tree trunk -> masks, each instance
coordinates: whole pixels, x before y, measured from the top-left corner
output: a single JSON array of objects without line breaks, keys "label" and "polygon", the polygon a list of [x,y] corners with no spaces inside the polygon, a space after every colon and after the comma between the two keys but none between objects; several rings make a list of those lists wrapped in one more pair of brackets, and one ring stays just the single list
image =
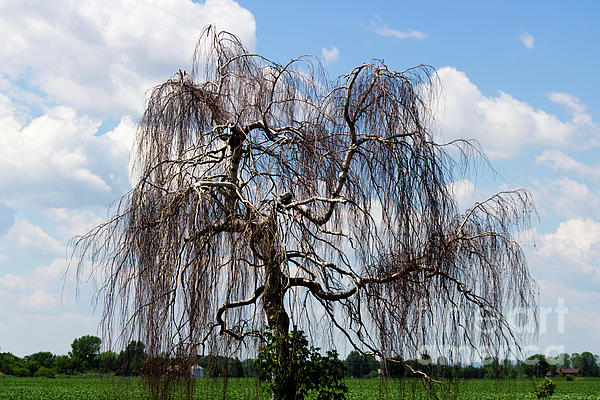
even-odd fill
[{"label": "tree trunk", "polygon": [[262,240],[263,257],[265,262],[265,289],[263,297],[264,307],[268,324],[276,341],[279,345],[277,358],[278,366],[272,378],[275,383],[272,400],[297,400],[297,378],[292,366],[293,356],[290,350],[289,335],[289,317],[284,306],[284,298],[286,290],[286,278],[281,269],[281,258],[278,254],[274,244],[275,230],[274,223],[270,223],[269,228],[265,230]]}]

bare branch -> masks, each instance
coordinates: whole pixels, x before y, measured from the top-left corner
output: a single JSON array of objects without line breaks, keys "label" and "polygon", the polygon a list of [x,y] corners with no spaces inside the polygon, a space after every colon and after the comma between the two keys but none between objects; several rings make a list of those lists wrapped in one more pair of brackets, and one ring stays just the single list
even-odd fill
[{"label": "bare branch", "polygon": [[[424,64],[396,73],[381,61],[366,63],[331,81],[316,59],[302,56],[282,65],[246,50],[234,34],[205,29],[195,53],[192,74],[178,73],[152,90],[136,138],[135,176],[140,177],[137,185],[117,203],[114,217],[77,240],[71,263],[76,264],[79,278],[86,270],[102,276],[98,298],[103,301],[103,332],[121,331],[123,339],[136,336],[146,343],[151,356],[170,354],[189,359],[209,345],[214,352],[258,345],[253,339],[267,326],[285,342],[291,322],[309,326],[324,319],[331,330],[339,330],[354,346],[366,348],[383,358],[414,355],[421,345],[464,345],[496,350],[514,344],[516,339],[504,316],[507,308],[535,306],[534,284],[515,234],[528,228],[536,212],[529,194],[522,190],[500,192],[460,213],[449,187],[479,160],[487,161],[476,144],[464,139],[438,144],[429,130],[429,99],[437,93],[434,70]],[[493,316],[484,330],[477,331],[477,316]],[[316,303],[324,305],[325,314],[317,317],[307,309]],[[286,348],[282,346],[279,361],[286,362]],[[457,159],[451,157],[448,146],[459,151]]]}]

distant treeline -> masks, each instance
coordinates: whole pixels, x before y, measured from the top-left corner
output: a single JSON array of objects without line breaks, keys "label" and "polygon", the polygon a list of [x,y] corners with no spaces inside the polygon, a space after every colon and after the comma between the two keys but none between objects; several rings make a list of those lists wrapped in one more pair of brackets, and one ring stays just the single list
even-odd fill
[{"label": "distant treeline", "polygon": [[20,358],[10,353],[0,353],[0,373],[22,377],[53,377],[57,374],[71,375],[90,372],[107,373],[128,376],[141,374],[146,358],[145,347],[143,343],[133,340],[123,351],[116,353],[111,351],[101,352],[101,338],[87,335],[74,340],[71,346],[71,351],[66,355],[55,355],[47,351],[39,352]]},{"label": "distant treeline", "polygon": [[[595,377],[600,376],[600,357],[589,352],[569,354],[564,353],[556,357],[549,357],[539,354],[532,355],[523,361],[500,360],[492,357],[474,365],[449,365],[443,358],[435,361],[425,355],[419,360],[409,360],[404,363],[399,359],[389,359],[383,366],[384,374],[390,377],[408,377],[415,376],[413,370],[420,370],[435,378],[462,378],[466,379],[477,378],[497,379],[527,377],[559,376],[574,374],[578,376]],[[566,374],[563,369],[569,369]]]},{"label": "distant treeline", "polygon": [[[117,353],[111,351],[101,352],[101,339],[95,336],[83,336],[73,341],[70,352],[66,355],[55,355],[47,351],[39,352],[20,358],[10,353],[0,353],[0,373],[22,377],[53,377],[58,374],[71,375],[91,372],[123,376],[135,376],[145,374],[189,374],[188,368],[192,365],[197,365],[203,368],[203,376],[208,377],[247,377],[266,378],[261,371],[258,363],[253,359],[241,360],[235,357],[213,356],[198,356],[194,359],[183,361],[164,356],[148,359],[145,346],[141,341],[132,341],[121,351]],[[448,365],[443,359],[435,360],[424,354],[420,360],[403,360],[399,358],[390,358],[381,363],[374,356],[352,351],[343,362],[346,376],[358,378],[385,376],[393,378],[418,376],[413,371],[420,370],[435,378],[487,378],[498,379],[528,376],[544,377],[549,371],[552,375],[564,373],[556,370],[567,368],[577,369],[580,376],[600,376],[600,358],[590,352],[563,354],[556,358],[548,358],[539,354],[531,356],[525,361],[500,361],[496,358],[490,358],[477,365]]]}]

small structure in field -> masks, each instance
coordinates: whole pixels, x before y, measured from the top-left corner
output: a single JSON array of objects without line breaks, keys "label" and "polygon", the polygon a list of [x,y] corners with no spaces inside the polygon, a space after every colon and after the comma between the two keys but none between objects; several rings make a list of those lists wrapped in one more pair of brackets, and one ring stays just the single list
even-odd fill
[{"label": "small structure in field", "polygon": [[197,365],[193,365],[190,370],[192,379],[193,378],[203,378],[204,372],[203,374],[203,369],[201,366]]}]

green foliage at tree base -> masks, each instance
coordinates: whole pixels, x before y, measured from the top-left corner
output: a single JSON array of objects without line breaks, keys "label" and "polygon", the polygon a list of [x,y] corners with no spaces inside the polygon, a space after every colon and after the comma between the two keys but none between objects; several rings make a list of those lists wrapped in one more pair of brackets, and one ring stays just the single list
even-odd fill
[{"label": "green foliage at tree base", "polygon": [[287,342],[292,362],[286,364],[290,371],[282,371],[277,358],[283,341],[268,332],[265,335],[268,343],[259,349],[258,365],[263,376],[272,378],[270,382],[270,387],[276,398],[283,398],[284,393],[287,389],[279,378],[289,373],[295,374],[297,378],[297,386],[296,399],[300,400],[305,398],[310,392],[314,393],[314,399],[319,400],[344,400],[348,389],[343,381],[344,375],[344,363],[338,358],[338,354],[335,350],[326,352],[326,355],[321,355],[318,349],[308,345],[308,341],[302,331],[293,331],[288,335]]},{"label": "green foliage at tree base", "polygon": [[552,379],[546,378],[543,383],[537,386],[537,387],[532,393],[538,398],[545,398],[549,397],[553,395],[558,385],[551,380]]}]

